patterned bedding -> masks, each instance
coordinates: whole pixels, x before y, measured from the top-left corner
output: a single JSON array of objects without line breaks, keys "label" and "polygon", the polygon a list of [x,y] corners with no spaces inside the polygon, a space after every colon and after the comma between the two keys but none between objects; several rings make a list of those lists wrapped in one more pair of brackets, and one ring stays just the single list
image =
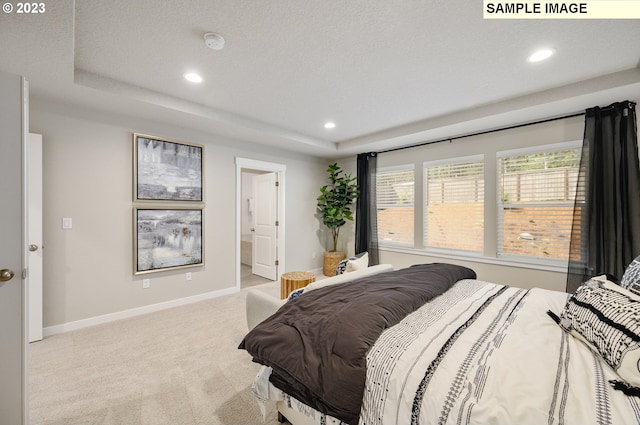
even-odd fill
[{"label": "patterned bedding", "polygon": [[[640,397],[629,396],[612,388],[609,381],[619,379],[611,368],[582,342],[564,331],[547,315],[547,311],[562,312],[568,294],[540,289],[525,290],[474,280],[462,280],[442,295],[426,304],[389,329],[385,330],[368,352],[364,395],[359,421],[360,425],[494,424],[498,425],[513,424],[640,424]],[[258,398],[279,400],[314,418],[316,423],[341,423],[301,405],[265,382],[267,373],[253,385]]]}]

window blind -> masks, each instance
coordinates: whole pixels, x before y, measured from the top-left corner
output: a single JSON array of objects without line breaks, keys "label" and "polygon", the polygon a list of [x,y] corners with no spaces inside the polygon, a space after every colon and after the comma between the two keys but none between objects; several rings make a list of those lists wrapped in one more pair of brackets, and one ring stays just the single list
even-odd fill
[{"label": "window blind", "polygon": [[425,189],[423,227],[424,243],[426,247],[482,252],[484,244],[484,164],[482,156],[469,157],[455,159],[445,162],[424,162],[424,185]]},{"label": "window blind", "polygon": [[414,168],[410,165],[396,167],[378,169],[376,177],[377,215],[378,239],[380,244],[414,245],[414,185]]},{"label": "window blind", "polygon": [[577,196],[579,201],[584,199],[584,187],[577,187],[578,171],[581,152],[579,147],[559,149],[551,146],[544,150],[538,150],[528,153],[507,151],[498,153],[499,192],[498,205],[498,256],[522,256],[566,261],[569,257],[569,249],[571,230],[574,214],[574,204]]}]

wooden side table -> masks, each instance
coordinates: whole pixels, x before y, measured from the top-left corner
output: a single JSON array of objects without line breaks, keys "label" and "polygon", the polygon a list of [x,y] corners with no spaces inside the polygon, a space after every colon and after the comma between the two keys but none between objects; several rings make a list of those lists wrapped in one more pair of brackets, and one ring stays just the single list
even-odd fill
[{"label": "wooden side table", "polygon": [[310,272],[304,272],[297,271],[293,272],[289,272],[282,274],[281,279],[281,299],[287,298],[290,293],[294,290],[305,287],[309,283],[315,282],[315,274]]}]

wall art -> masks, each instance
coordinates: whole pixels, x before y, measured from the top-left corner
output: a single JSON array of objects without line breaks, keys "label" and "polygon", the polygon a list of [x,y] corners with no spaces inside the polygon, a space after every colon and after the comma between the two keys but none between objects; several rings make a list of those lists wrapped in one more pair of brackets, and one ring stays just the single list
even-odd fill
[{"label": "wall art", "polygon": [[134,273],[139,274],[180,268],[200,266],[204,265],[203,244],[203,209],[176,208],[172,209],[156,208],[134,208]]},{"label": "wall art", "polygon": [[142,134],[134,133],[133,137],[134,145],[134,201],[182,201],[203,202],[203,146],[175,141]]}]

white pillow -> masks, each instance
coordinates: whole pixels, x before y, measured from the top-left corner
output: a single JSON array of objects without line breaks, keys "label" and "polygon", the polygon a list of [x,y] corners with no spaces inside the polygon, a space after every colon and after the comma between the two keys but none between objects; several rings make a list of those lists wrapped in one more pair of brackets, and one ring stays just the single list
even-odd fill
[{"label": "white pillow", "polygon": [[365,252],[361,257],[353,260],[349,260],[346,265],[345,272],[350,272],[367,268],[369,265],[369,261],[368,252]]}]

